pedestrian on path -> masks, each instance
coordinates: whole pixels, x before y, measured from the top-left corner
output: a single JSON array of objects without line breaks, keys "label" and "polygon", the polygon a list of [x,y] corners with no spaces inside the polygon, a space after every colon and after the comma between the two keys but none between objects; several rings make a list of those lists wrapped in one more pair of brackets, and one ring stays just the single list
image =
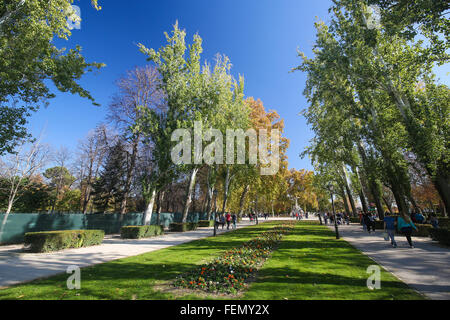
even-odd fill
[{"label": "pedestrian on path", "polygon": [[227,230],[229,230],[231,222],[231,215],[228,211],[225,216],[227,225]]},{"label": "pedestrian on path", "polygon": [[344,220],[347,225],[350,225],[350,218],[348,213],[345,213],[344,216]]},{"label": "pedestrian on path", "polygon": [[223,214],[220,216],[220,223],[222,226],[222,231],[224,228],[225,222],[225,218]]},{"label": "pedestrian on path", "polygon": [[433,213],[431,216],[430,221],[433,227],[433,228],[437,229],[439,224],[439,222],[436,216],[437,215]]},{"label": "pedestrian on path", "polygon": [[389,239],[391,239],[391,244],[393,248],[397,248],[397,244],[395,240],[395,230],[397,222],[395,217],[389,216],[385,216],[384,219],[384,228],[386,232],[388,235]]},{"label": "pedestrian on path", "polygon": [[[370,235],[372,227],[372,222],[370,217],[369,214],[365,213],[364,212],[362,220],[364,224],[363,227],[365,229],[367,230]],[[374,227],[373,230],[374,231],[375,231]],[[364,227],[365,225],[365,228]]]},{"label": "pedestrian on path", "polygon": [[324,219],[325,225],[328,225],[328,213],[324,213]]},{"label": "pedestrian on path", "polygon": [[399,216],[397,220],[397,224],[398,228],[399,231],[404,234],[410,246],[410,248],[414,248],[411,237],[413,227],[416,231],[418,229],[417,228],[412,221],[410,217],[405,217]]},{"label": "pedestrian on path", "polygon": [[237,217],[235,213],[233,213],[231,217],[232,221],[232,227],[234,231],[236,229]]}]

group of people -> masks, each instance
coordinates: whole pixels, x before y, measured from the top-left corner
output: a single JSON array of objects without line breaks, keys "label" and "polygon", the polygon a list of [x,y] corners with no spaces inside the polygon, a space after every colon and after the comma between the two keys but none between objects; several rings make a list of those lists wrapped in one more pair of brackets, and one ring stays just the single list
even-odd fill
[{"label": "group of people", "polygon": [[400,216],[396,217],[386,214],[384,218],[384,229],[387,235],[386,240],[391,242],[392,247],[396,248],[397,244],[395,240],[395,233],[396,229],[403,234],[406,238],[410,247],[414,248],[411,237],[413,229],[417,231],[415,223],[419,224],[426,223],[431,224],[434,228],[438,228],[438,220],[436,214],[431,214],[426,218],[420,213],[413,213],[408,217],[404,217]]},{"label": "group of people", "polygon": [[296,211],[292,213],[292,216],[297,220],[302,220],[304,218],[308,219],[309,217],[310,212],[309,214],[309,212],[305,212],[301,211],[302,212]]},{"label": "group of people", "polygon": [[228,212],[224,214],[220,214],[220,216],[216,216],[216,220],[215,222],[217,228],[220,224],[221,225],[223,230],[226,223],[227,226],[227,230],[231,229],[230,228],[230,226],[234,229],[236,229],[237,217],[237,216],[235,213],[231,214]]},{"label": "group of people", "polygon": [[426,216],[419,212],[414,212],[412,213],[411,213],[410,217],[413,222],[419,224],[431,224],[434,228],[438,228],[438,219],[435,213],[430,214]]},{"label": "group of people", "polygon": [[414,248],[411,237],[413,229],[418,230],[414,223],[410,217],[403,217],[401,216],[395,217],[387,215],[384,218],[384,229],[387,235],[386,240],[391,242],[392,247],[396,248],[397,244],[395,240],[395,233],[396,229],[402,233],[406,238],[410,247],[410,248]]},{"label": "group of people", "polygon": [[251,222],[254,221],[256,221],[258,217],[260,218],[264,218],[266,221],[269,217],[269,213],[257,213],[259,214],[254,213],[250,213],[249,212],[248,217]]},{"label": "group of people", "polygon": [[370,234],[372,232],[370,231],[375,232],[375,224],[376,216],[375,214],[367,213],[360,213],[360,220],[363,226],[363,229],[366,231]]},{"label": "group of people", "polygon": [[[350,218],[348,214],[346,213],[338,212],[340,213],[336,213],[336,223],[339,225],[350,224]],[[319,219],[321,220],[323,219],[324,224],[328,226],[328,221],[330,224],[334,224],[335,215],[333,213],[325,212],[323,213],[319,213]]]}]

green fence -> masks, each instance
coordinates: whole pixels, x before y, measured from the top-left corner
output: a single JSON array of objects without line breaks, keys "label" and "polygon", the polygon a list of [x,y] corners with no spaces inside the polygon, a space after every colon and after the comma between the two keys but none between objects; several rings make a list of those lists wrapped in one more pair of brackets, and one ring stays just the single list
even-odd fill
[{"label": "green fence", "polygon": [[[13,213],[9,215],[3,230],[3,234],[0,235],[0,244],[17,243],[23,242],[24,234],[30,232],[61,230],[97,229],[105,231],[105,234],[115,234],[120,233],[121,226],[142,225],[143,213],[129,213],[124,215],[116,214],[48,214],[26,213]],[[160,213],[160,225],[167,227],[174,222],[181,222],[182,213]],[[195,222],[206,219],[206,215],[202,213],[190,213],[187,219],[188,222]],[[156,224],[158,215],[154,213],[151,220],[151,224]],[[0,225],[2,222],[5,214],[0,214]]]}]

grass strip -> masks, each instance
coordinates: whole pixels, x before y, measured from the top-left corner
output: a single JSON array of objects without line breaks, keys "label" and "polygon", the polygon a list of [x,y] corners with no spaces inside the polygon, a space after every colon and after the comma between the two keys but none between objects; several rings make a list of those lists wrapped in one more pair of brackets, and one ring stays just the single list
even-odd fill
[{"label": "grass strip", "polygon": [[218,257],[207,263],[195,268],[189,272],[181,275],[177,277],[173,284],[174,287],[196,290],[202,290],[206,292],[213,293],[235,294],[244,289],[246,282],[264,263],[285,235],[292,229],[294,224],[292,222],[276,226],[238,247],[228,250]]}]

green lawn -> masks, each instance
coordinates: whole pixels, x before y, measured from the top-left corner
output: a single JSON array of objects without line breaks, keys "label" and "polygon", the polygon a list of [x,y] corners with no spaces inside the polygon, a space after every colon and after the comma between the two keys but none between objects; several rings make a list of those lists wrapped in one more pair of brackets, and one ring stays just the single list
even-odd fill
[{"label": "green lawn", "polygon": [[[388,272],[382,271],[381,278],[381,290],[369,290],[366,285],[367,267],[375,263],[343,240],[335,240],[333,232],[323,226],[305,222],[299,222],[291,233],[284,238],[279,247],[259,272],[256,281],[252,283],[248,291],[243,295],[242,299],[412,299],[422,299],[422,297]],[[254,237],[259,233],[272,227],[277,222],[269,222],[227,233],[214,238],[199,240],[133,257],[118,260],[81,269],[81,290],[68,290],[66,286],[67,274],[60,275],[0,290],[0,299],[173,299],[174,295],[155,290],[153,286],[166,283],[181,273],[218,255],[226,249],[238,246]],[[192,294],[182,295],[182,299],[206,299]]]}]

